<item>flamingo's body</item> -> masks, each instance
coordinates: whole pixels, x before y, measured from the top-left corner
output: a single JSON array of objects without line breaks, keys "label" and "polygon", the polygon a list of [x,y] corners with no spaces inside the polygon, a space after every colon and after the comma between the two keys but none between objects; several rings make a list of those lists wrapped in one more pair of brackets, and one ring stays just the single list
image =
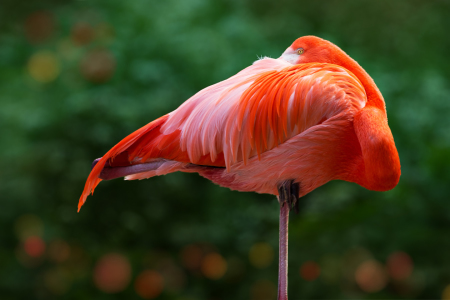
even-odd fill
[{"label": "flamingo's body", "polygon": [[[331,180],[338,179],[355,182],[369,189],[381,191],[391,189],[397,184],[400,173],[399,159],[387,121],[384,101],[375,84],[359,65],[333,44],[315,37],[304,37],[299,39],[278,59],[264,58],[230,78],[207,88],[194,95],[176,110],[139,129],[121,141],[99,160],[91,172],[80,200],[79,207],[84,203],[88,195],[103,178],[100,174],[108,170],[111,175],[105,174],[105,178],[126,176],[126,180],[142,179],[177,171],[196,172],[222,186],[241,191],[250,191],[278,195],[277,184],[285,180],[293,180],[300,183],[300,197]],[[324,44],[337,52],[322,58],[311,55],[311,62],[292,64],[293,53],[286,53],[297,47],[296,43],[304,46],[304,56]],[[133,168],[128,167],[150,162],[149,167]]]},{"label": "flamingo's body", "polygon": [[359,65],[334,44],[316,37],[308,36],[296,40],[279,59],[264,58],[230,78],[202,90],[174,111],[148,124],[126,137],[101,158],[92,169],[79,203],[79,208],[101,180],[127,176],[126,179],[142,179],[177,171],[196,172],[222,186],[241,191],[250,191],[278,195],[280,184],[288,181],[299,184],[298,196],[302,196],[331,180],[338,179],[354,182],[372,190],[383,191],[391,189],[398,183],[400,172],[400,163],[392,135],[388,126],[384,101],[382,96],[372,79]]}]

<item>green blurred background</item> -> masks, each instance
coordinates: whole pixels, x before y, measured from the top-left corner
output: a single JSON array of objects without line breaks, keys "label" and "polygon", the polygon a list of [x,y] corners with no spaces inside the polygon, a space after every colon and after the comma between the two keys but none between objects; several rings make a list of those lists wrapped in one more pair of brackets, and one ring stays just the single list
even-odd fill
[{"label": "green blurred background", "polygon": [[383,193],[371,192],[348,182],[331,182],[304,197],[305,208],[302,215],[291,215],[289,253],[289,299],[450,299],[450,140],[450,1],[391,0],[375,1],[224,0],[38,1],[1,0],[0,8],[0,299],[166,299],[187,300],[254,299],[276,299],[278,235],[278,206],[274,196],[234,192],[215,185],[197,175],[177,173],[142,181],[126,182],[122,180],[103,182],[77,215],[76,207],[93,159],[101,156],[126,135],[156,118],[173,110],[200,89],[227,78],[249,65],[260,56],[278,57],[297,38],[304,35],[316,35],[334,42],[362,65],[374,79],[385,97],[390,125],[400,154],[402,169],[401,183],[393,190]]}]

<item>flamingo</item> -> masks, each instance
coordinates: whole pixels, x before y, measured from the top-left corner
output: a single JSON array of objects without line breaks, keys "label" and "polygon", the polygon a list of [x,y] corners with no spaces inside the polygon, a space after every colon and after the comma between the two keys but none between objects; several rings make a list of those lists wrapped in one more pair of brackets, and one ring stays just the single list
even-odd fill
[{"label": "flamingo", "polygon": [[326,40],[313,36],[304,36],[294,41],[278,59],[263,57],[230,78],[201,90],[175,110],[151,122],[127,136],[102,157],[95,160],[79,201],[78,211],[85,202],[87,197],[101,181],[122,177],[128,180],[143,179],[178,171],[198,174],[221,186],[240,191],[272,194],[277,196],[280,208],[279,241],[278,300],[287,300],[288,217],[291,209],[298,209],[299,198],[332,180],[345,180],[374,191],[386,191],[396,187],[400,176],[400,161],[391,131],[388,125],[384,99],[373,80],[361,66],[336,45]]}]

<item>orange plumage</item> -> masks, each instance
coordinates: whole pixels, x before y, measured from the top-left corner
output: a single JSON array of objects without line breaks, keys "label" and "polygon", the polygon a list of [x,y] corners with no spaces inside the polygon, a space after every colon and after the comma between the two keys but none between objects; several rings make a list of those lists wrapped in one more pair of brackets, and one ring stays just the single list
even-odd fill
[{"label": "orange plumage", "polygon": [[388,126],[384,101],[382,96],[372,79],[358,64],[334,44],[316,37],[308,36],[297,39],[278,59],[264,58],[228,79],[204,89],[189,99],[176,110],[148,124],[126,137],[103,156],[92,169],[79,202],[79,209],[101,180],[124,176],[128,179],[142,179],[177,171],[196,172],[222,186],[241,191],[253,191],[278,195],[277,184],[291,179],[300,184],[300,197],[331,180],[339,179],[354,182],[372,190],[384,191],[393,188],[398,182],[400,174],[400,163],[392,135]]}]

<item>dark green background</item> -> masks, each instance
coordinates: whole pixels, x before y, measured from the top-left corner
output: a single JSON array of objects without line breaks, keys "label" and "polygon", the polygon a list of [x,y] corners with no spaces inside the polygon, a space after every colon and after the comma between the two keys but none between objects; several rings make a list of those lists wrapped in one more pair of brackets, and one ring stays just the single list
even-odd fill
[{"label": "dark green background", "polygon": [[[297,38],[304,35],[316,35],[334,42],[362,65],[374,79],[385,98],[389,121],[401,159],[402,173],[399,185],[392,191],[382,193],[372,192],[348,182],[331,182],[306,196],[304,214],[291,216],[289,252],[290,266],[289,292],[292,299],[440,299],[446,286],[450,284],[450,85],[450,2],[409,0],[361,1],[312,1],[176,0],[40,1],[31,2],[1,0],[0,8],[0,299],[139,299],[133,287],[134,278],[144,269],[157,269],[161,257],[171,261],[185,281],[179,288],[166,287],[159,299],[255,299],[255,285],[263,279],[277,284],[277,258],[267,268],[257,269],[249,262],[248,253],[254,243],[267,242],[278,252],[278,206],[274,196],[234,192],[217,186],[194,174],[172,174],[143,181],[128,182],[117,180],[101,183],[78,215],[76,207],[93,159],[101,156],[123,137],[156,118],[173,110],[199,90],[235,74],[261,56],[278,57]],[[384,265],[392,252],[401,251],[409,254],[414,264],[413,274],[401,284],[390,280],[385,288],[375,293],[366,293],[355,284],[348,258],[355,251],[363,252]],[[31,214],[39,218],[44,228],[41,237],[47,245],[55,240],[63,240],[82,257],[58,264],[44,256],[28,265],[21,261],[22,242],[16,228],[21,216]],[[110,252],[120,253],[129,259],[132,269],[131,281],[126,290],[116,294],[106,294],[98,290],[92,281],[92,271],[99,258]],[[183,268],[179,254],[185,246],[202,244],[220,254],[228,261],[228,271],[222,279],[212,280]],[[116,63],[111,79],[96,84],[84,76],[79,67],[85,55],[98,48],[110,52]],[[41,84],[30,76],[27,66],[32,55],[43,50],[53,52],[62,68],[56,80]],[[53,16],[55,28],[49,37],[37,42],[27,37],[24,25],[30,14],[43,10]],[[105,23],[109,29],[106,39],[95,35],[90,42],[79,46],[73,39],[74,26],[81,20],[93,28]],[[318,279],[309,283],[299,276],[299,267],[307,260],[318,262],[322,272]],[[65,275],[59,278],[61,289],[49,288],[44,278],[54,270]]]}]

